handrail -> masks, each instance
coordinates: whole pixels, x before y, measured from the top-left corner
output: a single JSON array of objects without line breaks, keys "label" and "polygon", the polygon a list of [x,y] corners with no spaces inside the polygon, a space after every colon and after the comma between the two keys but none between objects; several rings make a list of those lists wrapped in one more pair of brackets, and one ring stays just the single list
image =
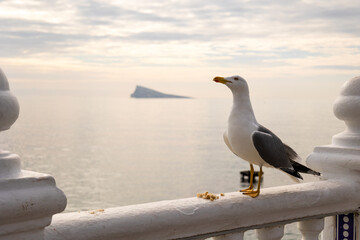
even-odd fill
[{"label": "handrail", "polygon": [[218,200],[212,201],[195,198],[191,198],[156,202],[144,204],[107,209],[97,212],[75,212],[55,215],[51,225],[45,229],[45,240],[51,240],[75,239],[80,240],[93,240],[100,239],[104,240],[125,239],[140,240],[182,239],[201,239],[253,229],[267,227],[294,222],[307,219],[318,218],[357,210],[360,205],[360,186],[356,184],[334,180],[323,181],[269,188],[264,189],[261,195],[255,199],[245,196],[238,192],[228,193]]}]

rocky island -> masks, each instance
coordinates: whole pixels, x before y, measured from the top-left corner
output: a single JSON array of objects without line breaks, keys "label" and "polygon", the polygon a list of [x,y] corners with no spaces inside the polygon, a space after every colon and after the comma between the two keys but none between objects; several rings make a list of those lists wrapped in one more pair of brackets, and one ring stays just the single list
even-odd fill
[{"label": "rocky island", "polygon": [[131,95],[132,98],[190,98],[190,97],[175,95],[162,93],[158,91],[153,90],[142,86],[137,85],[135,90]]}]

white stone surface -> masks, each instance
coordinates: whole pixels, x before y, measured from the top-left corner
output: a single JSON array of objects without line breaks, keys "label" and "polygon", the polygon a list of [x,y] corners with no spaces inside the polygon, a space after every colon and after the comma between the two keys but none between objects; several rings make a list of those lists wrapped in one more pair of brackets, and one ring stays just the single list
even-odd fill
[{"label": "white stone surface", "polygon": [[302,234],[303,236],[302,240],[318,240],[321,232],[324,228],[324,219],[322,218],[320,219],[313,219],[299,222],[298,224],[298,228]]},{"label": "white stone surface", "polygon": [[19,157],[18,156],[7,151],[0,151],[0,180],[3,179],[7,179],[17,177],[21,174],[21,162]]},{"label": "white stone surface", "polygon": [[324,229],[322,235],[322,240],[327,240],[336,239],[336,216],[329,216],[324,219]]},{"label": "white stone surface", "polygon": [[[341,91],[340,95],[336,100],[334,104],[334,113],[337,118],[344,121],[346,125],[346,130],[332,137],[332,144],[325,146],[315,147],[314,151],[307,159],[307,164],[312,168],[321,172],[324,179],[340,179],[344,182],[355,185],[360,185],[360,110],[360,76],[351,79],[345,83]],[[326,219],[325,226],[325,231],[323,235],[323,240],[333,239],[336,235],[336,226],[334,217],[330,217]],[[354,208],[353,211],[357,211],[360,206],[360,199],[358,198],[356,192],[350,197],[357,201],[358,207]],[[356,238],[360,239],[359,233]],[[357,231],[359,231],[360,226],[358,226]]]},{"label": "white stone surface", "polygon": [[9,84],[7,79],[1,68],[0,69],[0,131],[6,130],[10,128],[12,124],[16,121],[19,115],[19,104],[16,97],[10,92]]},{"label": "white stone surface", "polygon": [[53,222],[45,231],[45,239],[49,240],[72,239],[84,240],[139,239],[143,240],[152,239],[175,239],[214,233],[217,234],[222,231],[239,231],[267,226],[274,224],[292,222],[305,218],[309,218],[317,216],[333,215],[337,213],[356,209],[359,205],[357,199],[360,199],[360,186],[336,181],[324,181],[265,189],[259,197],[255,199],[245,196],[241,193],[227,193],[217,201],[211,201],[195,198],[182,199],[107,209],[95,213],[87,212],[78,212],[58,214],[53,217]]},{"label": "white stone surface", "polygon": [[257,231],[258,240],[281,240],[284,234],[284,225],[280,225],[280,226],[267,227],[259,229]]},{"label": "white stone surface", "polygon": [[345,83],[339,97],[336,100],[334,104],[334,112],[337,117],[345,122],[347,128],[343,132],[338,134],[333,137],[331,145],[315,147],[314,151],[307,159],[307,164],[314,169],[321,172],[326,179],[335,178],[346,179],[360,183],[359,173],[360,171],[360,93],[360,77],[356,77],[351,79]]},{"label": "white stone surface", "polygon": [[[0,160],[0,192],[0,239],[14,239],[39,240],[43,239],[43,229],[50,224],[53,214],[58,213],[63,211],[66,205],[66,198],[62,191],[57,188],[55,184],[55,180],[51,176],[44,174],[28,171],[20,171],[20,161],[18,155],[7,153],[0,153]],[[8,170],[8,173],[2,170],[4,169]]]}]

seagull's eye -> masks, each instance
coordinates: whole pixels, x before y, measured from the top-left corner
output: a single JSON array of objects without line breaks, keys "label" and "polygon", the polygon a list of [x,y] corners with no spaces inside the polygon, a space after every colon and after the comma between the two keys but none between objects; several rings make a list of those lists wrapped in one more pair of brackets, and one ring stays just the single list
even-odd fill
[{"label": "seagull's eye", "polygon": [[239,78],[237,77],[235,77],[234,80],[239,80]]}]

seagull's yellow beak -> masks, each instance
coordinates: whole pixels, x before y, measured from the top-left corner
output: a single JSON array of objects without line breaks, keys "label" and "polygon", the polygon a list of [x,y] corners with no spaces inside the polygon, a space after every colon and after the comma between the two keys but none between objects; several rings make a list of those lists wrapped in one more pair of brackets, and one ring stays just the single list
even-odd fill
[{"label": "seagull's yellow beak", "polygon": [[223,77],[218,77],[218,76],[214,78],[213,81],[225,84],[228,82],[231,82],[227,80]]}]

